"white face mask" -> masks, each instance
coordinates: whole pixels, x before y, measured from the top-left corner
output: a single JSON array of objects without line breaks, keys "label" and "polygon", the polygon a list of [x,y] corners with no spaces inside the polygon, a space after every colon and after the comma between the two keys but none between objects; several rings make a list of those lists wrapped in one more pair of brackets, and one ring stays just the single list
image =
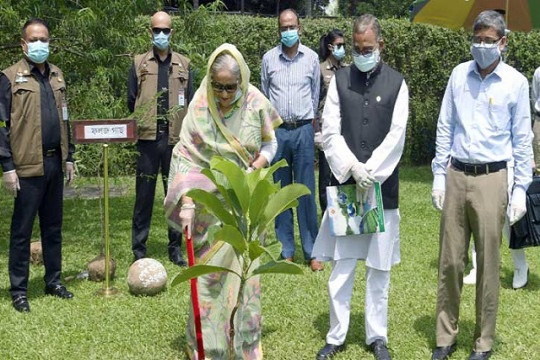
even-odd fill
[{"label": "white face mask", "polygon": [[376,49],[367,55],[362,55],[357,53],[353,50],[353,59],[356,67],[362,72],[368,72],[375,68],[378,63],[380,59],[380,53],[378,49]]},{"label": "white face mask", "polygon": [[480,69],[486,69],[501,57],[501,51],[499,47],[500,41],[494,44],[474,43],[471,46],[470,50],[473,57]]}]

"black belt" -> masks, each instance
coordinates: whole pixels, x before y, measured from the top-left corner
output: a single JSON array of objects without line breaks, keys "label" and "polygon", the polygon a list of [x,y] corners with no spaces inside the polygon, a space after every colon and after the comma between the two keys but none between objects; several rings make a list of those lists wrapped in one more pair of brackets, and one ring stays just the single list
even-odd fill
[{"label": "black belt", "polygon": [[46,157],[51,157],[56,155],[57,153],[57,149],[47,149],[49,150],[44,150],[43,152],[43,156]]},{"label": "black belt", "polygon": [[482,175],[497,172],[507,167],[506,161],[502,161],[489,163],[479,164],[472,164],[464,163],[456,159],[452,158],[451,161],[452,166],[457,170],[463,172],[467,175]]},{"label": "black belt", "polygon": [[279,127],[289,130],[295,129],[300,127],[311,123],[312,121],[312,119],[308,119],[306,120],[291,121],[289,122],[283,122]]}]

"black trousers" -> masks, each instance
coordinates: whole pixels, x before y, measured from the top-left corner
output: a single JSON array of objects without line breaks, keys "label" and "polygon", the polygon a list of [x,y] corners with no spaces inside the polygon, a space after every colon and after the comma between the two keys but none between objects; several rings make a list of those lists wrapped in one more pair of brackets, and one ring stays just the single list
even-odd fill
[{"label": "black trousers", "polygon": [[319,149],[318,152],[319,159],[318,163],[319,169],[319,180],[318,184],[319,196],[319,200],[322,214],[324,212],[327,206],[326,187],[330,185],[332,174],[330,168],[323,151]]},{"label": "black trousers", "polygon": [[63,175],[61,159],[58,151],[53,157],[44,157],[44,176],[19,178],[20,186],[15,202],[11,225],[11,230],[9,260],[9,274],[11,286],[10,291],[12,297],[19,295],[25,295],[27,292],[29,272],[30,246],[33,225],[36,215],[39,214],[41,238],[45,271],[44,281],[47,287],[55,286],[60,284],[61,268],[61,246],[62,238],[61,234],[63,203]]},{"label": "black trousers", "polygon": [[[156,140],[139,140],[137,144],[139,155],[137,160],[136,181],[136,198],[135,202],[132,226],[132,250],[134,255],[138,258],[146,256],[146,244],[149,234],[155,194],[156,182],[160,168],[165,195],[167,192],[167,185],[173,146],[168,144],[168,131],[162,132],[158,132]],[[169,227],[168,230],[168,248],[169,256],[174,256],[180,253],[181,237],[181,233]]]}]

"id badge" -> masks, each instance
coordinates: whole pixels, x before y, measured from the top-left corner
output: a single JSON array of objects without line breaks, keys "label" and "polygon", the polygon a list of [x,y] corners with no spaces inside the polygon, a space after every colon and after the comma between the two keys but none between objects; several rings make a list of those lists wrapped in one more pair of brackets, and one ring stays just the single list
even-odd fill
[{"label": "id badge", "polygon": [[62,113],[63,119],[64,121],[68,121],[69,117],[68,116],[67,102],[64,98],[62,101]]},{"label": "id badge", "polygon": [[180,88],[178,91],[178,105],[184,107],[185,105],[185,95],[184,88]]}]

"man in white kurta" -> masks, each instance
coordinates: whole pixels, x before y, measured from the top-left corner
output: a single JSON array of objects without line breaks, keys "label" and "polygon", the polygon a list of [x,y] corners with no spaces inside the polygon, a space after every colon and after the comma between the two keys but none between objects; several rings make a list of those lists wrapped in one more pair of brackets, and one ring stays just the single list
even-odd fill
[{"label": "man in white kurta", "polygon": [[[345,75],[339,73],[331,80],[323,113],[323,148],[334,177],[339,184],[354,180],[359,187],[365,188],[366,177],[358,176],[358,168],[364,168],[372,179],[383,184],[383,202],[385,194],[384,182],[393,176],[394,208],[384,210],[386,232],[367,235],[354,235],[335,237],[330,234],[328,209],[324,214],[312,254],[319,260],[332,262],[333,269],[328,283],[330,306],[330,329],[326,337],[326,345],[317,355],[317,359],[327,359],[345,348],[345,340],[349,325],[351,299],[357,260],[366,260],[366,289],[365,314],[366,342],[374,353],[377,359],[390,359],[387,349],[387,324],[388,298],[391,267],[400,262],[400,248],[399,229],[400,215],[397,206],[397,166],[403,151],[408,113],[408,88],[401,75],[382,62],[379,56],[383,46],[378,20],[370,15],[364,15],[355,21],[354,30],[353,58],[355,62]],[[369,137],[355,145],[350,138],[349,129],[343,127],[343,120],[348,117],[360,135],[368,124],[380,131],[379,118],[370,118],[369,115],[380,114],[383,107],[389,123],[378,144],[369,144]],[[350,91],[352,104],[359,103],[367,110],[350,110],[340,95],[341,88],[341,94]],[[359,157],[362,148],[372,153],[363,163]],[[386,93],[389,82],[394,84],[395,92],[392,96]]]}]

